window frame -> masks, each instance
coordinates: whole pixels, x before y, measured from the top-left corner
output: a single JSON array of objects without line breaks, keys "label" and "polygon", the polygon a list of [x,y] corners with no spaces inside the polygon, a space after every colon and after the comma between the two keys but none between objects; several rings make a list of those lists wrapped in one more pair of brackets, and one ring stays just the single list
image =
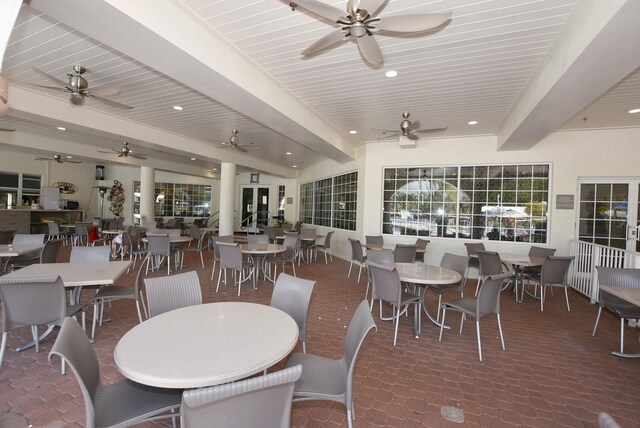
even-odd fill
[{"label": "window frame", "polygon": [[[355,231],[357,226],[358,175],[358,170],[322,178],[310,182],[299,184],[300,195],[299,218],[302,222],[323,227]],[[342,198],[346,195],[346,199]]]}]

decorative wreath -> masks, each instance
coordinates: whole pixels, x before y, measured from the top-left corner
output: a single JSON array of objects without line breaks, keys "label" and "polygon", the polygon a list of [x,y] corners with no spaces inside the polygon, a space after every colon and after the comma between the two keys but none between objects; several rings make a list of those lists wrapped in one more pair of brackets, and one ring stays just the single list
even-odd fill
[{"label": "decorative wreath", "polygon": [[107,200],[111,202],[111,205],[109,209],[116,217],[120,216],[123,210],[123,204],[125,199],[124,194],[124,190],[121,183],[117,180],[114,180],[114,183],[108,195]]},{"label": "decorative wreath", "polygon": [[75,194],[78,190],[77,186],[75,184],[68,182],[57,182],[52,185],[52,187],[58,187],[60,191],[60,193],[67,194]]}]

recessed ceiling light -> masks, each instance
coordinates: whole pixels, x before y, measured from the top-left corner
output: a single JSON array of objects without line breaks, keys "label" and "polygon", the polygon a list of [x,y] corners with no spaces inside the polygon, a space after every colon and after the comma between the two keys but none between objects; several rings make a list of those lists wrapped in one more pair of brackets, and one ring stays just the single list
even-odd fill
[{"label": "recessed ceiling light", "polygon": [[66,155],[67,160],[68,159],[72,159],[73,157],[70,155]]},{"label": "recessed ceiling light", "polygon": [[357,130],[350,130],[349,133],[352,134],[357,134]]},{"label": "recessed ceiling light", "polygon": [[194,161],[197,159],[194,157],[189,158],[193,161]]},{"label": "recessed ceiling light", "polygon": [[395,70],[389,70],[385,72],[385,76],[389,78],[393,78],[397,76],[398,74],[399,73]]},{"label": "recessed ceiling light", "polygon": [[213,171],[217,171],[219,169],[217,168],[212,168]]},{"label": "recessed ceiling light", "polygon": [[640,113],[640,108],[635,108],[630,110],[627,112],[633,114],[637,113]]},{"label": "recessed ceiling light", "polygon": [[67,129],[64,127],[59,126],[59,127],[56,128],[61,131],[65,131]]},{"label": "recessed ceiling light", "polygon": [[181,111],[183,110],[183,107],[178,105],[174,105],[173,108],[174,110]]},{"label": "recessed ceiling light", "polygon": [[293,168],[297,168],[297,165],[292,165]]},{"label": "recessed ceiling light", "polygon": [[473,121],[469,121],[468,124],[471,125],[475,125],[479,122],[478,121],[472,120]]},{"label": "recessed ceiling light", "polygon": [[293,153],[289,152],[284,153],[287,155],[291,155]]}]

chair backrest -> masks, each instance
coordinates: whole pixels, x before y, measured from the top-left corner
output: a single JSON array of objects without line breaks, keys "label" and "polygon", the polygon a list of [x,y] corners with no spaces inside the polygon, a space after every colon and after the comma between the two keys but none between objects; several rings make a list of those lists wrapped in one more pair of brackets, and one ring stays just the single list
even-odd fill
[{"label": "chair backrest", "polygon": [[384,243],[382,235],[377,235],[373,236],[365,236],[365,243],[367,246],[371,246],[382,247]]},{"label": "chair backrest", "polygon": [[184,307],[201,304],[202,298],[200,282],[196,271],[189,271],[184,273],[168,276],[144,279],[145,288],[145,292],[147,299],[147,305],[150,318],[159,314]]},{"label": "chair backrest", "polygon": [[366,336],[371,329],[377,329],[376,325],[370,311],[368,302],[365,298],[358,306],[349,325],[345,339],[343,358],[348,368],[347,372],[346,387],[346,404],[347,409],[351,409],[352,391],[352,377],[357,355]]},{"label": "chair backrest", "polygon": [[541,284],[561,284],[566,285],[566,278],[570,265],[574,258],[573,256],[568,257],[552,256],[547,256],[542,266],[541,273]]},{"label": "chair backrest", "polygon": [[229,243],[218,241],[217,243],[220,254],[220,262],[221,268],[242,269],[243,263],[243,259],[241,250],[240,246],[236,243]]},{"label": "chair backrest", "polygon": [[396,263],[411,263],[415,262],[417,248],[415,245],[397,244],[395,248],[394,259]]},{"label": "chair backrest", "polygon": [[621,428],[620,426],[608,413],[604,412],[600,412],[598,416],[598,428]]},{"label": "chair backrest", "polygon": [[3,303],[3,332],[7,332],[14,328],[33,325],[52,324],[60,325],[66,316],[67,307],[64,283],[59,276],[48,276],[46,277],[35,277],[13,278],[7,279],[0,277],[0,299]]},{"label": "chair backrest", "polygon": [[316,281],[308,280],[295,277],[285,273],[281,273],[277,278],[272,295],[271,302],[271,306],[281,310],[290,315],[296,322],[299,328],[299,339],[305,343],[306,337],[306,322],[309,303]]},{"label": "chair backrest", "polygon": [[479,251],[485,251],[485,248],[483,243],[477,243],[474,242],[470,243],[465,243],[466,248],[468,256],[477,255],[478,250]]},{"label": "chair backrest", "polygon": [[214,258],[217,260],[221,259],[220,258],[220,253],[219,248],[217,244],[218,242],[229,243],[234,243],[234,239],[233,235],[224,235],[222,236],[213,236],[212,239],[212,243],[214,250]]},{"label": "chair backrest", "polygon": [[56,236],[60,235],[60,229],[58,223],[54,221],[47,221],[46,223],[48,227],[48,235],[51,236]]},{"label": "chair backrest", "polygon": [[292,230],[296,231],[296,232],[300,233],[303,223],[303,221],[299,220],[298,220],[292,228]]},{"label": "chair backrest", "polygon": [[199,241],[203,233],[198,226],[194,225],[193,225],[189,227],[189,233],[192,238]]},{"label": "chair backrest", "polygon": [[273,226],[264,226],[263,229],[263,234],[267,236],[269,241],[275,242],[276,236],[276,232]]},{"label": "chair backrest", "polygon": [[330,249],[331,242],[332,236],[334,233],[334,231],[329,231],[325,237],[324,243],[324,247],[327,249]]},{"label": "chair backrest", "polygon": [[95,427],[95,413],[94,398],[100,385],[100,373],[99,364],[93,346],[86,334],[78,323],[72,318],[68,317],[62,322],[62,327],[52,348],[49,355],[50,362],[54,355],[61,357],[71,368],[79,384],[85,404],[86,422],[85,427]]},{"label": "chair backrest", "polygon": [[351,245],[352,254],[351,259],[356,261],[361,262],[364,260],[362,248],[362,246],[359,240],[348,238]]},{"label": "chair backrest", "polygon": [[369,262],[368,265],[372,277],[373,289],[372,295],[398,307],[400,306],[401,294],[401,281],[397,271],[393,265],[384,265],[373,262]]},{"label": "chair backrest", "polygon": [[13,237],[12,244],[15,245],[43,244],[45,239],[45,234],[15,234]]},{"label": "chair backrest", "polygon": [[425,250],[426,250],[427,246],[428,245],[430,241],[425,239],[419,238],[417,239],[416,240],[415,245],[418,249]]},{"label": "chair backrest", "polygon": [[626,268],[617,268],[601,266],[596,266],[599,284],[615,286],[627,288],[640,288],[640,269]]},{"label": "chair backrest", "polygon": [[110,259],[110,248],[107,246],[79,247],[76,246],[71,248],[69,263],[98,262],[108,262]]},{"label": "chair backrest", "polygon": [[163,229],[163,232],[167,234],[171,237],[177,237],[181,236],[181,229],[177,229],[173,228],[175,229]]},{"label": "chair backrest", "polygon": [[501,274],[488,276],[482,284],[478,293],[476,300],[476,319],[480,319],[483,315],[491,313],[500,313],[500,296],[501,288],[505,280],[508,280],[512,278],[512,274],[510,272]]},{"label": "chair backrest", "polygon": [[251,244],[268,244],[269,242],[269,236],[265,234],[251,234],[247,235],[247,242]]},{"label": "chair backrest", "polygon": [[180,426],[185,428],[213,426],[225,428],[246,427],[259,427],[288,428],[290,424],[291,408],[295,382],[300,378],[302,371],[302,365],[296,365],[271,374],[216,386],[197,389],[185,390],[182,397]]},{"label": "chair backrest", "polygon": [[282,245],[286,247],[285,252],[281,253],[280,258],[287,260],[292,260],[295,256],[297,251],[300,247],[300,240],[298,234],[286,234]]},{"label": "chair backrest", "polygon": [[162,255],[166,256],[170,255],[170,239],[168,234],[148,234],[147,237],[148,249],[149,253],[156,255]]},{"label": "chair backrest", "polygon": [[64,239],[57,239],[46,242],[40,255],[40,263],[58,263],[58,256],[60,249],[64,243]]},{"label": "chair backrest", "polygon": [[373,249],[367,251],[367,259],[368,261],[380,264],[390,264],[394,263],[394,252],[390,249]]},{"label": "chair backrest", "polygon": [[468,267],[469,257],[467,256],[462,256],[449,253],[445,253],[441,259],[440,266],[446,268],[453,270],[459,273],[463,277],[458,285],[463,287],[465,283],[466,277],[466,272]]},{"label": "chair backrest", "polygon": [[480,276],[497,275],[502,272],[502,263],[499,255],[497,252],[493,252],[478,250],[476,252],[479,262]]},{"label": "chair backrest", "polygon": [[303,227],[300,232],[300,237],[303,238],[315,238],[317,230],[316,229],[316,228]]},{"label": "chair backrest", "polygon": [[556,250],[557,249],[534,246],[531,246],[528,255],[532,257],[538,257],[545,258],[548,256],[552,256],[555,254]]},{"label": "chair backrest", "polygon": [[0,230],[0,244],[10,244],[12,241],[14,234],[15,236],[16,230],[14,229],[10,229],[12,230]]},{"label": "chair backrest", "polygon": [[76,222],[75,225],[74,230],[74,234],[77,236],[88,236],[88,231],[92,225],[92,223],[88,222]]}]

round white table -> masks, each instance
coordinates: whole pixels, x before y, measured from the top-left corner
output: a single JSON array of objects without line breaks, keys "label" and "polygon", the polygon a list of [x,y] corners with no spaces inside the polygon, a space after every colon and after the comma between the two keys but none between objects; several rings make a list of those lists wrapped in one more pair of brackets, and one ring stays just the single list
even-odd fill
[{"label": "round white table", "polygon": [[241,302],[219,302],[192,306],[164,313],[135,326],[120,339],[114,351],[114,360],[120,372],[132,381],[151,386],[169,388],[197,388],[231,382],[260,372],[276,364],[292,351],[298,341],[298,326],[291,316],[281,310],[265,305]]},{"label": "round white table", "polygon": [[[425,288],[425,293],[429,285],[445,285],[454,284],[460,282],[463,277],[457,272],[450,269],[438,266],[415,262],[413,263],[395,263],[396,268],[402,281],[415,284]],[[428,312],[426,305],[426,299],[424,299],[423,305],[423,309],[428,318],[439,327],[440,323]]]},{"label": "round white table", "polygon": [[257,282],[259,278],[259,274],[262,269],[264,277],[264,272],[263,265],[265,257],[270,254],[277,254],[286,251],[286,247],[282,245],[276,244],[246,243],[240,245],[242,253],[250,255],[254,258],[254,273],[253,284],[254,290],[257,286]]}]

